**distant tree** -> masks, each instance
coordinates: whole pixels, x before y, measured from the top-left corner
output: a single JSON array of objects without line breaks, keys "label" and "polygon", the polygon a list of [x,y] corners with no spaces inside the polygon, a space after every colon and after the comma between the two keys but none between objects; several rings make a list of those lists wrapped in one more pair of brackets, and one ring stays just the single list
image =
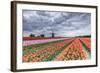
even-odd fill
[{"label": "distant tree", "polygon": [[31,37],[35,37],[35,35],[31,33],[30,36]]},{"label": "distant tree", "polygon": [[41,34],[40,37],[45,37],[45,35],[43,34]]},{"label": "distant tree", "polygon": [[41,37],[39,35],[36,37]]}]

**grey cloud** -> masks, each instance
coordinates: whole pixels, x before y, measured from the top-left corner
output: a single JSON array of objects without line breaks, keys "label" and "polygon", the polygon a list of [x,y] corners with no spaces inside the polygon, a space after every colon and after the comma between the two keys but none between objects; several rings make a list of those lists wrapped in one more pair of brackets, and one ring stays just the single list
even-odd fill
[{"label": "grey cloud", "polygon": [[[86,28],[87,26],[90,27],[91,21],[91,15],[90,13],[86,13],[72,12],[62,12],[46,11],[41,11],[27,10],[23,10],[23,31],[26,31],[35,33],[37,35],[44,33],[44,34],[48,34],[52,32],[55,32],[57,37],[57,35],[60,36],[60,35],[65,36],[62,32],[67,32],[65,33],[71,32],[75,32],[80,31],[81,35],[83,31],[82,28]],[[90,35],[91,30],[88,30],[88,31]],[[84,32],[83,34],[85,34]],[[80,35],[79,33],[78,35]]]}]

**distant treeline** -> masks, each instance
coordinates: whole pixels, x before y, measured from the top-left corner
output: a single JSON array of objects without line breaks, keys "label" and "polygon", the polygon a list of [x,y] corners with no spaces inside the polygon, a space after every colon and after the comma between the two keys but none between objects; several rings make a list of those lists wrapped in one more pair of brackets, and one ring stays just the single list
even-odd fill
[{"label": "distant treeline", "polygon": [[[37,36],[36,35],[31,33],[29,36],[30,37],[46,37],[45,34],[41,34]],[[76,37],[91,37],[91,35],[82,35],[80,36],[73,36]],[[55,33],[51,33],[51,37],[54,38],[55,37]],[[67,37],[65,38],[69,38],[71,37]]]},{"label": "distant treeline", "polygon": [[[32,37],[45,37],[45,34],[41,34],[37,36],[36,35],[31,33],[29,36]],[[51,33],[51,36],[52,38],[55,37],[55,33]]]},{"label": "distant treeline", "polygon": [[86,35],[84,36],[75,36],[78,37],[91,37],[91,35]]},{"label": "distant treeline", "polygon": [[35,34],[30,34],[30,37],[46,37],[44,36],[46,35],[42,34],[38,36],[33,35]]}]

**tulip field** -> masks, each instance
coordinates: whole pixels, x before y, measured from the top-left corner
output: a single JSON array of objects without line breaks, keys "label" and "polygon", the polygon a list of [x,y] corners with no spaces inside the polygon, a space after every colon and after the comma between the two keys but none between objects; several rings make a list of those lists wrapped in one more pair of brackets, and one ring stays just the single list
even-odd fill
[{"label": "tulip field", "polygon": [[55,38],[51,39],[53,38],[41,39],[37,39],[23,40],[23,50],[22,61],[25,62],[39,62],[54,61],[62,61],[77,60],[86,60],[91,58],[91,38],[89,37],[77,37],[73,38],[57,38],[53,39]]}]

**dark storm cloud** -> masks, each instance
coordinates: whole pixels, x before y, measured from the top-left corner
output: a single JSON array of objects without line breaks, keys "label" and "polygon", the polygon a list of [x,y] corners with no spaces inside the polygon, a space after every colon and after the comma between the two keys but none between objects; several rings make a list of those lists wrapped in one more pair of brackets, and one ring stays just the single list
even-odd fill
[{"label": "dark storm cloud", "polygon": [[[55,32],[58,36],[62,35],[60,36],[68,36],[66,35],[71,36],[80,35],[86,35],[90,34],[91,30],[90,26],[91,18],[90,20],[91,16],[91,14],[90,13],[86,13],[72,12],[55,12],[45,11],[41,11],[23,10],[23,31],[25,32],[27,31],[29,33],[34,33],[35,35],[44,34],[48,34],[52,32]],[[86,31],[82,29],[85,28],[87,32],[86,33],[83,31]],[[70,34],[71,35],[67,35],[69,34],[70,33],[73,33],[73,35]],[[25,34],[27,34],[26,32]],[[68,34],[65,34],[67,33],[68,33]]]}]

